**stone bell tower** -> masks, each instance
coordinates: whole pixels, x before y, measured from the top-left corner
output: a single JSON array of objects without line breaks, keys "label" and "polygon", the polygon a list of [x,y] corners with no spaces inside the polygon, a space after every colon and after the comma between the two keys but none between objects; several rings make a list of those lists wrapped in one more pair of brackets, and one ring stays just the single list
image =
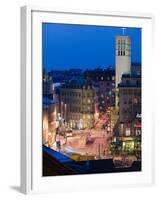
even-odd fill
[{"label": "stone bell tower", "polygon": [[129,36],[125,36],[123,32],[123,35],[121,36],[117,36],[116,39],[116,65],[115,69],[116,73],[116,108],[118,108],[118,104],[119,100],[118,95],[118,85],[121,81],[122,75],[125,74],[130,74],[131,72],[131,38]]}]

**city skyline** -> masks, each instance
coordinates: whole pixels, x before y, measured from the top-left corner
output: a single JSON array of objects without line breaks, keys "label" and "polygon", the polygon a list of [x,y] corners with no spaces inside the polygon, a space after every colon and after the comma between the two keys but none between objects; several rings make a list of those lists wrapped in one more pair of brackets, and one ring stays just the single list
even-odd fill
[{"label": "city skyline", "polygon": [[[93,69],[99,67],[103,68],[111,66],[115,66],[115,37],[119,35],[123,35],[123,31],[122,27],[95,26],[85,25],[56,24],[52,24],[44,23],[42,26],[43,38],[42,36],[43,44],[43,67],[48,71],[57,69],[60,70],[67,70],[71,68],[79,68],[83,70],[88,69]],[[130,36],[132,40],[132,63],[141,63],[141,28],[127,28],[124,30],[124,34]]]},{"label": "city skyline", "polygon": [[[43,24],[43,68],[43,96],[42,100],[43,118],[42,141],[43,147],[43,176],[81,174],[118,172],[141,171],[142,153],[141,143],[142,127],[141,99],[142,93],[141,82],[142,78],[141,61],[141,29],[134,28],[93,26],[54,24]],[[112,68],[106,68],[110,66],[115,66]]]}]

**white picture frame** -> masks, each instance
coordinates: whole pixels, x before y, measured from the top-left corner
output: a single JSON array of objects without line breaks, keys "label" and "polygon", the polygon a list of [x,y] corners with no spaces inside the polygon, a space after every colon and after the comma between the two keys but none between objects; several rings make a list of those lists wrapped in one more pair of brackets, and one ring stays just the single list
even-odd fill
[{"label": "white picture frame", "polygon": [[[21,191],[26,194],[30,193],[49,192],[76,191],[100,188],[105,189],[109,187],[136,186],[152,185],[154,182],[154,130],[152,88],[153,71],[152,60],[153,18],[152,14],[126,13],[121,13],[100,11],[78,10],[71,10],[69,11],[64,9],[56,10],[48,8],[44,8],[31,6],[26,6],[21,8]],[[42,53],[41,36],[41,22],[62,23],[97,25],[122,26],[127,27],[142,27],[142,114],[142,128],[143,132],[142,137],[142,171],[140,172],[113,173],[86,175],[82,175],[47,177],[42,177],[42,139],[42,130],[41,132],[42,122],[41,118],[42,116],[42,102],[41,97],[42,93],[41,84],[42,61],[41,57]]]}]

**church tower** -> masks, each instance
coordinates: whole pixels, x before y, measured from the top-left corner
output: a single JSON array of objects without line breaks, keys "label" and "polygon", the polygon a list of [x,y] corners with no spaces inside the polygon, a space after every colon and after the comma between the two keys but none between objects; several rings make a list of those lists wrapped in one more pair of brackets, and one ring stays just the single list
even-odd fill
[{"label": "church tower", "polygon": [[122,75],[125,74],[130,74],[131,72],[131,38],[128,36],[123,35],[121,36],[117,36],[116,39],[116,70],[116,108],[118,108],[118,101],[119,103],[118,94],[118,85],[121,81]]}]

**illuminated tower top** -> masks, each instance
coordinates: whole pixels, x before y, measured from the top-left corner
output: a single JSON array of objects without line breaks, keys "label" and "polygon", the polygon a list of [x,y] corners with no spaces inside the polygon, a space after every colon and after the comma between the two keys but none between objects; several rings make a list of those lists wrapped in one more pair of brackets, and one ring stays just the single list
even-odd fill
[{"label": "illuminated tower top", "polygon": [[128,36],[123,35],[121,36],[117,36],[116,39],[116,56],[127,56],[131,57],[131,38]]}]

